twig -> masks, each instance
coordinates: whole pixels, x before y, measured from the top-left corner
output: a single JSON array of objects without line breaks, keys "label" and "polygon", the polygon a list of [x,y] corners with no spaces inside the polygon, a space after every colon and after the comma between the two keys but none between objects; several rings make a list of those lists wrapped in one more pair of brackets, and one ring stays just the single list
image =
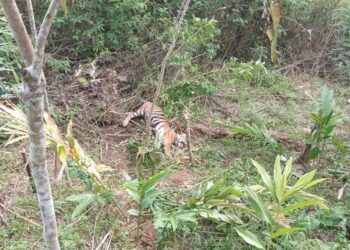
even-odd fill
[{"label": "twig", "polygon": [[17,217],[22,219],[29,223],[38,227],[42,227],[43,226],[39,224],[19,214],[11,210],[1,203],[0,202],[0,206],[5,210],[9,212]]},{"label": "twig", "polygon": [[112,232],[111,228],[106,235],[104,237],[100,243],[96,248],[95,250],[96,250],[100,249],[109,236]]},{"label": "twig", "polygon": [[186,132],[187,144],[188,154],[190,161],[190,166],[194,165],[193,164],[193,159],[192,148],[191,141],[190,128],[190,124],[189,120],[190,118],[190,114],[188,110],[186,110],[183,114],[184,118],[186,122]]},{"label": "twig", "polygon": [[112,241],[113,235],[113,231],[110,238],[110,239],[105,249],[107,250],[110,249],[110,245]]},{"label": "twig", "polygon": [[191,0],[184,0],[181,7],[180,8],[179,15],[178,19],[175,24],[175,29],[173,35],[171,44],[167,52],[167,53],[163,59],[161,66],[161,69],[159,81],[153,100],[151,110],[147,120],[146,127],[146,148],[147,146],[148,148],[151,135],[151,126],[150,128],[151,119],[154,109],[162,87],[163,85],[163,81],[165,72],[166,64],[172,53],[176,44],[176,43],[180,30],[184,17],[188,9],[189,4]]},{"label": "twig", "polygon": [[30,246],[30,249],[37,249],[37,244],[42,240],[42,236],[38,237],[38,239],[33,243],[34,244]]},{"label": "twig", "polygon": [[100,214],[101,210],[99,210],[98,214],[96,216],[94,226],[93,234],[92,245],[91,249],[94,250],[95,236],[96,227],[98,218]]}]

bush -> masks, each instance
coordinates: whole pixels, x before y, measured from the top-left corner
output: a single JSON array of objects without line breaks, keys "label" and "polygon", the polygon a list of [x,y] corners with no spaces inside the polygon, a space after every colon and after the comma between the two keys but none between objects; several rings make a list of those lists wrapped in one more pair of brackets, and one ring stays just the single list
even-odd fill
[{"label": "bush", "polygon": [[[89,0],[85,1],[77,1],[68,7],[68,13],[66,17],[61,9],[58,14],[54,22],[53,29],[51,36],[52,40],[60,39],[60,43],[65,43],[67,47],[74,41],[74,50],[79,56],[84,58],[89,57],[93,57],[101,52],[106,48],[113,50],[124,48],[134,48],[140,45],[137,34],[145,32],[145,28],[151,21],[151,13],[147,11],[147,0],[128,0],[116,1],[98,0],[96,1]],[[41,6],[46,6],[45,0],[36,1],[35,8],[40,16],[44,15],[44,10]],[[67,37],[63,42],[60,37]]]},{"label": "bush", "polygon": [[11,32],[10,28],[9,28],[5,17],[2,8],[0,8],[0,96],[12,92],[19,87],[20,79],[19,72],[22,66],[20,60],[20,55],[18,50],[14,42],[14,39]]}]

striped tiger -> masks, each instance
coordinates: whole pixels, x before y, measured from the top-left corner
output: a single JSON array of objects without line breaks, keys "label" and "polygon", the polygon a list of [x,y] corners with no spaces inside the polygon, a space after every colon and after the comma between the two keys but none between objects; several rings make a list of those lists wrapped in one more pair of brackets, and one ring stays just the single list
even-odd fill
[{"label": "striped tiger", "polygon": [[[161,142],[164,149],[165,154],[169,156],[171,155],[171,145],[173,144],[180,148],[183,148],[187,146],[186,134],[177,134],[174,130],[170,128],[168,119],[165,117],[161,108],[157,106],[155,106],[152,114],[151,121],[150,125],[152,129],[159,137]],[[127,116],[123,122],[123,126],[126,127],[131,119],[141,117],[147,120],[152,107],[152,102],[146,102],[135,112],[129,112]]]}]

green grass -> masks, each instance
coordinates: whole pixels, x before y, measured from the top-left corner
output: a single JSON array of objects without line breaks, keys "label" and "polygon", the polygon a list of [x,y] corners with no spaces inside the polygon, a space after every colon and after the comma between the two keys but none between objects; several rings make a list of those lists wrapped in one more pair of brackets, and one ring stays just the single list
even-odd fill
[{"label": "green grass", "polygon": [[[177,123],[181,123],[180,116],[182,109],[189,103],[193,115],[192,122],[216,126],[220,122],[221,126],[232,127],[246,123],[264,124],[272,135],[277,134],[284,134],[290,139],[300,143],[304,142],[306,133],[312,124],[310,114],[317,107],[317,103],[304,93],[307,92],[319,101],[321,86],[325,83],[318,80],[306,82],[286,78],[261,67],[234,63],[233,65],[219,67],[204,75],[182,75],[177,78],[182,81],[188,77],[197,84],[204,76],[211,81],[206,82],[202,90],[214,86],[215,90],[211,97],[220,102],[223,108],[228,110],[231,115],[223,115],[213,103],[204,104],[203,91],[181,101],[170,95],[172,86],[165,85],[162,98],[163,109],[168,107],[170,118],[178,117]],[[170,198],[181,200],[195,191],[200,182],[209,178],[213,180],[223,179],[225,183],[241,185],[261,184],[261,179],[251,162],[251,158],[266,166],[267,171],[272,175],[275,156],[281,152],[287,157],[299,155],[303,148],[288,150],[288,145],[277,150],[275,146],[253,138],[243,137],[225,137],[217,139],[204,137],[193,140],[195,158],[200,161],[191,168],[193,189],[187,190],[185,195],[176,189],[168,191]],[[118,218],[114,202],[101,207],[97,205],[74,220],[71,216],[76,204],[65,200],[69,195],[83,193],[86,189],[84,181],[78,170],[70,169],[73,187],[67,185],[53,186],[56,212],[59,223],[60,240],[63,249],[82,249],[91,248],[92,241],[95,237],[95,248],[109,230],[113,230],[112,245],[115,249],[135,249],[135,244],[130,242],[130,236],[123,227],[124,219]],[[336,201],[337,192],[345,182],[349,183],[349,177],[342,180],[336,180],[339,176],[330,175],[327,170],[330,166],[334,167],[334,156],[331,160],[316,162],[313,166],[320,167],[317,178],[328,177],[330,179],[310,191],[327,199],[332,210],[328,212],[318,209],[314,211],[301,210],[294,216],[296,223],[306,228],[305,231],[287,236],[278,241],[282,249],[346,249],[349,245],[345,238],[344,221],[349,218],[350,200],[349,194],[340,201]],[[11,148],[0,156],[0,188],[0,194],[11,200],[9,208],[26,217],[39,223],[40,219],[36,196],[31,193],[27,179],[24,175],[20,156],[15,153],[19,149]],[[158,232],[157,239],[161,247],[174,248],[174,236],[179,247],[184,246],[193,249],[229,249],[233,246],[237,249],[251,249],[238,238],[233,226],[217,225],[204,220],[196,226],[188,226],[175,236],[169,231]],[[10,213],[1,211],[6,221],[6,225],[0,227],[0,239],[5,249],[27,249],[31,247],[37,249],[43,248],[41,228],[36,227]],[[102,132],[98,129],[89,132],[77,124],[76,135],[95,160],[99,158],[101,149],[106,150],[105,145],[97,140],[96,135]],[[350,88],[335,88],[338,109],[343,113],[343,124],[335,130],[344,133],[343,139],[350,142],[349,133],[345,132],[350,120],[346,102]],[[176,170],[185,168],[185,163],[180,159],[163,159],[157,162],[156,171],[166,168]],[[57,122],[64,127],[71,116],[84,108],[79,106],[70,111],[54,110],[53,115]],[[112,165],[118,170],[103,177],[106,182],[115,191],[124,180],[119,179],[120,173],[119,165]],[[135,173],[135,165],[131,161],[126,163],[129,167],[124,170]],[[142,133],[140,129],[135,128],[133,138],[139,139]],[[116,147],[119,142],[110,143],[109,149]],[[12,176],[18,176],[18,182],[11,180]],[[149,175],[152,171],[146,168],[145,175]],[[253,77],[245,77],[239,70]],[[178,156],[182,156],[180,149],[176,151]],[[118,201],[119,197],[115,197],[115,202],[126,202]],[[127,142],[124,147],[127,153]]]}]

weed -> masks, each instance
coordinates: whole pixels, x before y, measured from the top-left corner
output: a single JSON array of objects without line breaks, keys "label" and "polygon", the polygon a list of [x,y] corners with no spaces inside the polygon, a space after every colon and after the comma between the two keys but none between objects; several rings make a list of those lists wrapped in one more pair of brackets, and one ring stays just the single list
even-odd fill
[{"label": "weed", "polygon": [[315,159],[324,153],[324,149],[326,145],[332,138],[334,129],[339,122],[339,113],[336,113],[335,108],[335,101],[333,91],[329,90],[325,85],[322,90],[321,97],[320,105],[317,112],[311,113],[314,125],[307,139],[305,149],[303,153],[300,157],[298,161],[307,164],[311,160]]}]

